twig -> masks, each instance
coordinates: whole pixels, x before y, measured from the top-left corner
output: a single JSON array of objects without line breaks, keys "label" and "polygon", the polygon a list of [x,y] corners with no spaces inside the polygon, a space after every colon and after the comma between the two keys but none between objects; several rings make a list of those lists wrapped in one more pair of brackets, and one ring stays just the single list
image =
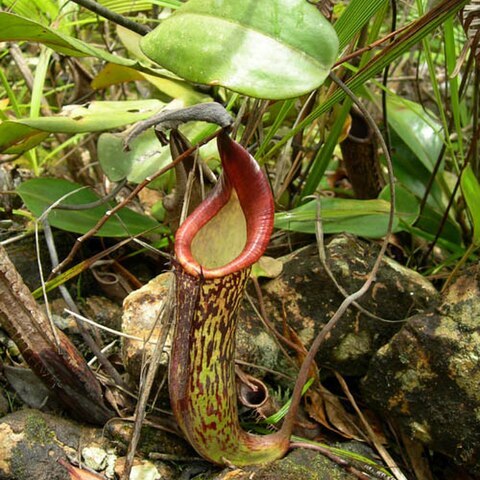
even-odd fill
[{"label": "twig", "polygon": [[64,311],[66,313],[73,316],[77,320],[89,324],[116,336],[140,342],[149,343],[155,346],[157,342],[136,336],[128,334],[122,332],[108,327],[100,324],[89,318],[82,315],[81,314],[67,308],[65,308]]},{"label": "twig", "polygon": [[368,111],[354,94],[335,74],[331,72],[330,77],[353,101],[364,115],[367,121],[378,137],[379,142],[382,147],[386,158],[388,170],[388,176],[391,193],[391,198],[390,211],[386,235],[382,244],[380,251],[369,275],[361,288],[347,297],[338,308],[334,314],[317,336],[311,346],[299,372],[292,396],[291,407],[286,415],[284,423],[281,430],[290,436],[298,410],[303,387],[307,380],[311,366],[320,347],[331,332],[350,305],[366,293],[375,279],[383,258],[388,246],[394,220],[395,208],[395,197],[393,168],[390,156],[384,140],[374,120]]},{"label": "twig", "polygon": [[111,192],[103,197],[95,201],[83,204],[77,205],[73,205],[61,204],[56,206],[55,208],[61,210],[79,211],[83,210],[92,209],[103,205],[113,199],[121,190],[127,183],[127,179],[124,179],[119,182]]},{"label": "twig", "polygon": [[381,444],[377,436],[366,419],[358,406],[345,381],[341,375],[334,371],[335,375],[343,390],[363,425],[370,440],[379,454],[393,473],[397,479],[407,480],[396,463],[386,449]]},{"label": "twig", "polygon": [[[69,192],[51,205],[42,213],[35,225],[35,235],[37,247],[37,256],[39,263],[39,271],[41,279],[43,294],[49,319],[51,319],[51,316],[43,274],[43,270],[40,261],[38,233],[38,226],[41,222],[44,229],[45,237],[51,260],[52,267],[55,268],[59,264],[58,256],[50,226],[47,219],[51,211],[56,208],[67,198],[73,194],[78,192],[79,188],[71,192]],[[84,340],[105,370],[113,379],[117,385],[126,388],[126,385],[121,376],[113,366],[101,349],[97,344],[84,325],[77,320],[77,326]],[[63,283],[59,287],[61,294],[71,311],[77,315],[81,314],[80,313],[68,290]],[[56,330],[53,325],[53,321],[51,320],[53,332],[56,334]]]},{"label": "twig", "polygon": [[138,443],[140,438],[140,434],[145,415],[146,408],[149,396],[163,351],[164,344],[170,329],[171,324],[167,324],[171,317],[174,282],[172,282],[169,293],[159,312],[158,318],[163,327],[160,333],[155,347],[152,354],[144,382],[141,388],[141,392],[136,407],[134,416],[135,418],[135,423],[128,449],[126,457],[125,467],[121,477],[122,479],[127,480],[130,478],[130,472],[133,465],[134,457]]},{"label": "twig", "polygon": [[400,33],[404,31],[412,26],[412,24],[409,24],[402,27],[401,28],[390,33],[384,37],[362,48],[355,51],[350,54],[343,57],[337,62],[334,64],[333,68],[334,68],[363,54],[389,41],[393,38]]},{"label": "twig", "polygon": [[[342,285],[338,282],[328,264],[326,257],[326,253],[324,241],[323,227],[321,219],[321,204],[320,197],[316,195],[317,203],[316,226],[316,235],[319,258],[321,264],[328,276],[335,286],[344,297],[347,298],[349,294]],[[406,321],[406,319],[386,319],[376,315],[366,309],[356,301],[351,304],[365,315],[373,319],[386,323],[402,323]]]},{"label": "twig", "polygon": [[[248,293],[246,293],[245,297],[250,304],[257,316],[268,330],[273,334],[273,338],[276,343],[282,352],[289,363],[296,369],[298,369],[298,366],[288,353],[284,346],[282,345],[281,341],[286,340],[288,343],[288,340],[286,339],[278,332],[276,330],[269,320],[262,313],[258,311],[252,299]],[[295,347],[298,348],[298,346]]]},{"label": "twig", "polygon": [[263,294],[259,283],[257,277],[252,279],[255,289],[258,298],[261,317],[267,327],[278,339],[286,344],[295,351],[300,354],[304,351],[296,344],[278,332],[272,323],[269,319],[266,311],[264,303]]},{"label": "twig", "polygon": [[142,36],[143,36],[150,32],[149,28],[131,20],[107,8],[92,0],[71,0],[75,3],[117,24]]},{"label": "twig", "polygon": [[163,110],[149,118],[139,122],[130,130],[124,141],[124,149],[129,151],[129,146],[134,139],[144,131],[153,126],[160,130],[169,129],[177,129],[181,124],[192,121],[204,121],[210,123],[216,124],[222,128],[227,128],[232,125],[233,121],[231,116],[221,104],[213,102],[208,102],[181,109],[171,110]]}]

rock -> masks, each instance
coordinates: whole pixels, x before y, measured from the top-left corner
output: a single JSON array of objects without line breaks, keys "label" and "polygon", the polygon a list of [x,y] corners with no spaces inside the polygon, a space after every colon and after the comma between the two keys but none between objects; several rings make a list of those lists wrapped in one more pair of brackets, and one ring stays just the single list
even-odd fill
[{"label": "rock", "polygon": [[335,463],[319,453],[309,450],[300,448],[294,450],[282,459],[278,460],[266,465],[254,466],[245,467],[241,469],[226,469],[218,474],[206,477],[202,476],[205,480],[249,480],[253,478],[257,480],[356,480],[358,477],[345,471]]},{"label": "rock", "polygon": [[[266,284],[264,288],[264,302],[267,313],[271,321],[275,321],[278,330],[282,332],[282,323],[285,319],[308,348],[315,336],[331,317],[344,299],[320,264],[316,244],[294,253],[289,261],[285,263],[282,275]],[[390,323],[368,317],[352,306],[343,315],[317,355],[317,362],[335,369],[345,376],[361,376],[365,373],[372,355],[392,337],[403,326],[400,322]],[[375,282],[359,303],[372,313],[385,319],[400,320],[405,319],[415,312],[424,310],[438,299],[438,294],[433,286],[419,274],[406,268],[386,256],[382,263]],[[331,239],[326,248],[326,254],[330,268],[338,282],[347,292],[352,293],[361,287],[372,267],[379,250],[378,245],[365,242],[348,235],[340,235]],[[254,343],[262,344],[253,337],[247,344],[252,351]],[[258,319],[250,321],[258,323]]]},{"label": "rock", "polygon": [[[284,319],[294,329],[306,346],[310,345],[314,337],[331,317],[344,298],[330,279],[319,262],[317,246],[313,245],[293,254],[285,264],[281,275],[263,286],[265,308],[270,319],[281,332]],[[343,316],[317,356],[318,364],[333,367],[344,375],[364,375],[372,355],[401,328],[402,322],[386,323],[362,314],[352,306]],[[386,257],[383,262],[374,285],[360,302],[367,310],[386,319],[402,320],[417,311],[422,311],[437,300],[438,294],[432,285],[419,274]],[[327,257],[332,271],[340,284],[349,292],[357,290],[365,280],[376,258],[379,247],[346,235],[340,235],[332,239],[327,247]],[[239,315],[236,339],[236,358],[243,361],[276,370],[284,370],[285,366],[280,364],[282,356],[276,341],[265,328],[248,301],[244,299]],[[124,303],[123,332],[146,339],[157,318],[161,299],[168,297],[171,273],[161,275],[127,297]],[[132,340],[124,340],[123,358],[127,370],[137,382],[142,363],[143,343]],[[160,367],[159,378],[166,372],[166,362]],[[263,377],[262,370],[255,370],[255,376]],[[158,329],[152,335],[158,336]],[[149,344],[147,352],[152,351]]]},{"label": "rock", "polygon": [[[123,469],[125,458],[119,457],[119,453],[125,454],[127,445],[131,438],[133,424],[116,419],[108,423],[104,429],[83,426],[71,420],[29,409],[25,409],[6,416],[0,419],[0,480],[69,480],[70,476],[65,468],[58,463],[59,458],[65,460],[69,463],[82,461],[85,466],[99,471],[108,478],[113,479],[115,472]],[[173,461],[177,458],[191,457],[193,453],[184,441],[168,433],[145,426],[134,463],[136,476],[131,479],[161,478],[163,480],[175,480],[180,477],[175,465],[159,460],[148,461],[140,458],[142,454],[149,455],[152,451],[161,452]],[[79,447],[81,447],[81,458],[79,458]]]},{"label": "rock", "polygon": [[470,469],[475,474],[480,474],[480,372],[480,267],[477,266],[459,279],[448,290],[439,309],[426,314],[418,314],[409,319],[406,325],[374,356],[363,384],[365,398],[369,405],[389,416],[410,436],[431,448],[452,458],[459,464]]},{"label": "rock", "polygon": [[61,458],[66,460],[68,456],[76,457],[79,445],[95,445],[100,447],[106,442],[102,437],[102,430],[89,427],[84,427],[72,421],[39,412],[35,410],[21,410],[3,417],[0,421],[0,479],[7,480],[69,480],[69,475],[65,469],[56,461]]},{"label": "rock", "polygon": [[100,471],[104,469],[107,465],[107,452],[105,449],[97,447],[86,447],[82,449],[82,456],[84,463],[87,467],[96,471]]},{"label": "rock", "polygon": [[[162,454],[173,458],[182,458],[195,456],[195,453],[186,441],[175,435],[159,428],[155,428],[145,424],[142,428],[140,442],[137,449],[137,455],[152,458],[156,457],[161,458]],[[120,419],[113,419],[104,426],[104,432],[116,447],[118,452],[122,455],[126,453],[128,445],[131,440],[133,429],[133,423]],[[162,420],[151,416],[147,418],[154,423],[162,424]],[[169,416],[163,416],[164,421]]]},{"label": "rock", "polygon": [[[129,294],[124,301],[124,310],[122,320],[122,329],[123,333],[146,340],[150,338],[157,339],[160,333],[159,314],[170,294],[173,298],[173,291],[170,287],[174,277],[170,271],[156,277],[141,288]],[[125,368],[134,383],[138,384],[144,360],[153,353],[154,344],[132,339],[124,338],[122,344],[122,357]],[[168,357],[165,353],[161,360],[157,374],[159,381],[167,373]],[[168,352],[171,347],[171,337],[169,334],[164,348]]]},{"label": "rock", "polygon": [[[178,473],[175,469],[163,462],[153,462],[145,460],[136,459],[130,473],[129,480],[178,480]],[[116,466],[116,470],[117,478],[121,476],[124,470],[125,460],[124,458],[120,458]]]},{"label": "rock", "polygon": [[86,298],[84,307],[86,315],[98,323],[118,331],[121,327],[121,321],[122,311],[119,305],[106,297],[94,295],[91,295]]}]

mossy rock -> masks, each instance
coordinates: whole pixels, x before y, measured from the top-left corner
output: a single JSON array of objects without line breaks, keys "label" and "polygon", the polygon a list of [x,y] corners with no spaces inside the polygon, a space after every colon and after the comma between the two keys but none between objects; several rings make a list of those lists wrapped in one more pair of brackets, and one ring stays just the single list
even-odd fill
[{"label": "mossy rock", "polygon": [[214,475],[204,475],[202,480],[248,480],[253,478],[256,480],[355,480],[359,478],[347,472],[332,461],[315,451],[300,448],[294,450],[282,459],[278,460],[267,465],[245,467],[241,469],[226,469],[219,473]]},{"label": "mossy rock", "polygon": [[425,314],[414,315],[408,322],[374,358],[363,384],[365,398],[371,406],[394,419],[407,434],[435,451],[441,452],[476,474],[480,474],[480,389],[480,267],[477,266],[459,279],[444,295],[444,301],[438,310]]}]

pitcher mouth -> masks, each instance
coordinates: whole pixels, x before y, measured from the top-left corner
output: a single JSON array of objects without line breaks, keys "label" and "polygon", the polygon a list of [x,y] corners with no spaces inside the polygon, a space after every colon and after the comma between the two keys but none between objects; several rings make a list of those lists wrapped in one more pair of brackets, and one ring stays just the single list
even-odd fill
[{"label": "pitcher mouth", "polygon": [[187,273],[196,277],[213,278],[221,277],[250,266],[259,259],[267,247],[273,227],[274,217],[274,205],[268,180],[253,157],[240,145],[229,137],[223,130],[217,138],[217,142],[223,169],[222,175],[213,190],[185,221],[178,230],[175,237],[175,251],[177,259]]}]

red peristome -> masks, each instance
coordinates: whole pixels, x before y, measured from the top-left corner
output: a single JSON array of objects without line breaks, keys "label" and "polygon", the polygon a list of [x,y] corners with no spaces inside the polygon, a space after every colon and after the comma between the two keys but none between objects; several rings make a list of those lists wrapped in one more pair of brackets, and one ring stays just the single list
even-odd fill
[{"label": "red peristome", "polygon": [[[197,277],[201,275],[205,278],[215,278],[224,276],[249,266],[258,260],[264,252],[268,244],[273,227],[274,219],[274,204],[268,180],[253,157],[240,145],[229,137],[223,130],[218,136],[217,141],[223,168],[223,172],[216,186],[209,195],[185,221],[176,233],[175,242],[175,251],[178,260],[187,273]],[[191,251],[191,244],[197,232],[211,219],[215,216],[231,197],[234,189],[246,219],[247,231],[247,240],[244,248],[240,255],[226,265],[217,268],[209,269],[202,267],[194,258]]]}]

